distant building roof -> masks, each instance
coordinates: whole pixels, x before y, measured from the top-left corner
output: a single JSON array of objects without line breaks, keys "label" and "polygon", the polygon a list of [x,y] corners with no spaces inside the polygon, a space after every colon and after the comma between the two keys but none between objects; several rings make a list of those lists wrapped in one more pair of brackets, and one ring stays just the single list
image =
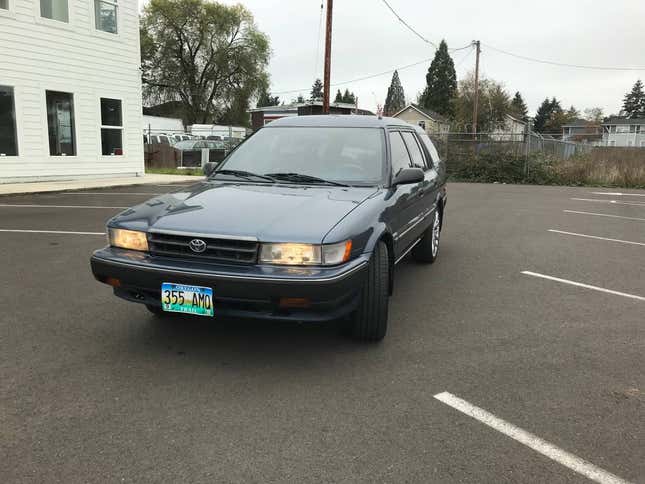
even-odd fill
[{"label": "distant building roof", "polygon": [[[303,103],[295,103],[284,105],[270,106],[258,107],[249,109],[249,112],[297,112],[299,107],[306,106],[321,106],[323,105],[322,101],[308,101]],[[355,110],[356,108],[356,104],[346,103],[339,103],[331,102],[330,107]],[[358,114],[366,114],[371,115],[375,114],[370,111],[358,108]]]},{"label": "distant building roof", "polygon": [[624,125],[641,124],[645,124],[645,117],[634,118],[630,118],[622,116],[616,116],[610,117],[605,119],[602,123],[603,126],[608,125]]},{"label": "distant building roof", "polygon": [[282,126],[315,126],[328,127],[332,126],[337,127],[356,127],[375,128],[391,126],[403,126],[410,127],[410,124],[397,118],[389,117],[366,116],[340,115],[333,114],[331,115],[315,115],[292,117],[285,117],[274,121],[265,128],[270,128]]},{"label": "distant building roof", "polygon": [[449,120],[445,117],[433,111],[418,105],[414,103],[411,103],[391,116],[396,118],[399,114],[408,109],[411,108],[419,112],[424,115],[430,119],[443,123],[449,123]]}]

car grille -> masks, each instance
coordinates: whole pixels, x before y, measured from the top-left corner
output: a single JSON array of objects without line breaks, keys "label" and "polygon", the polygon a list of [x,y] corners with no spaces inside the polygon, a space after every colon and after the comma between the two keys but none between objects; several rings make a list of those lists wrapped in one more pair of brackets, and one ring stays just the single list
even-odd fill
[{"label": "car grille", "polygon": [[[149,251],[152,255],[193,259],[211,262],[217,262],[253,264],[257,261],[258,243],[253,241],[178,235],[161,233],[148,233],[148,239]],[[190,240],[198,239],[206,242],[206,249],[200,253],[195,252],[189,247]]]}]

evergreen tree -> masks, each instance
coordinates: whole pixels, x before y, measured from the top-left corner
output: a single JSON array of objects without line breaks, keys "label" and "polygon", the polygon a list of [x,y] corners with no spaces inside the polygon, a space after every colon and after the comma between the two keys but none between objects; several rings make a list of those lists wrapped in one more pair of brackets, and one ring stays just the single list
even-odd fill
[{"label": "evergreen tree", "polygon": [[272,96],[268,89],[265,88],[260,91],[257,103],[257,107],[276,106],[280,104],[279,96]]},{"label": "evergreen tree", "polygon": [[336,96],[334,102],[335,103],[339,103],[344,102],[343,100],[343,96],[340,90],[337,90]]},{"label": "evergreen tree", "polygon": [[551,104],[550,99],[546,98],[539,107],[535,116],[534,121],[533,127],[534,131],[540,133],[544,132],[546,124],[551,114]]},{"label": "evergreen tree", "polygon": [[323,99],[323,84],[321,80],[317,78],[312,86],[311,95],[311,99],[312,101],[321,100]]},{"label": "evergreen tree", "polygon": [[453,112],[451,100],[456,96],[457,90],[457,79],[453,61],[448,52],[448,48],[445,40],[442,40],[426,75],[426,87],[422,96],[421,103],[423,107],[429,109],[446,116],[451,116]]},{"label": "evergreen tree", "polygon": [[511,102],[510,108],[511,114],[517,118],[523,120],[521,121],[528,122],[528,110],[526,105],[519,91],[515,93],[515,95]]},{"label": "evergreen tree", "polygon": [[393,74],[391,84],[388,90],[384,108],[384,114],[388,116],[392,115],[399,111],[405,107],[405,94],[399,78],[398,72],[396,70]]},{"label": "evergreen tree", "polygon": [[626,115],[631,118],[640,117],[645,116],[645,94],[643,84],[643,82],[639,79],[634,85],[631,92],[627,93],[624,98],[623,109]]},{"label": "evergreen tree", "polygon": [[350,104],[355,104],[355,102],[356,102],[354,93],[349,91],[350,90],[346,89],[345,92],[342,97],[342,102]]},{"label": "evergreen tree", "polygon": [[301,94],[299,94],[295,102],[301,104],[305,102],[304,96]]}]

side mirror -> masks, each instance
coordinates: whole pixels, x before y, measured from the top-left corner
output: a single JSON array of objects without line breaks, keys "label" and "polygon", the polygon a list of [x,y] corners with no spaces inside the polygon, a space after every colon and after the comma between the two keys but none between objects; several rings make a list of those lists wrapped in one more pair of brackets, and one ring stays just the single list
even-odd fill
[{"label": "side mirror", "polygon": [[206,162],[203,167],[203,171],[206,177],[208,177],[214,172],[217,167],[218,163],[212,162]]},{"label": "side mirror", "polygon": [[419,168],[406,168],[400,170],[393,180],[392,185],[394,186],[404,184],[411,184],[423,182],[425,178],[424,171]]}]

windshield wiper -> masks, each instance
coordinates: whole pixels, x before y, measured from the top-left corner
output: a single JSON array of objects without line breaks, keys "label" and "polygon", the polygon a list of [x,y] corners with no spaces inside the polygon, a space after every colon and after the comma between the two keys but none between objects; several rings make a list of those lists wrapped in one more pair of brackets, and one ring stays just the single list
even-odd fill
[{"label": "windshield wiper", "polygon": [[246,171],[240,170],[222,169],[220,170],[216,170],[209,178],[215,177],[219,174],[232,176],[247,179],[257,178],[268,181],[275,182],[275,180],[269,176],[265,175],[261,175]]},{"label": "windshield wiper", "polygon": [[309,175],[297,173],[271,173],[263,175],[274,179],[279,179],[292,182],[297,182],[315,184],[317,183],[337,186],[348,187],[349,185]]}]

